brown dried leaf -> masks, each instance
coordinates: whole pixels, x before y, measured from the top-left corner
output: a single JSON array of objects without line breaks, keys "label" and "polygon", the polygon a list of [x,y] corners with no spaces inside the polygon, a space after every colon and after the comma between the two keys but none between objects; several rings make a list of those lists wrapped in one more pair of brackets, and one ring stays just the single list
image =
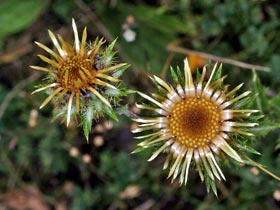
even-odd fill
[{"label": "brown dried leaf", "polygon": [[32,187],[30,187],[23,189],[11,190],[5,193],[3,197],[3,203],[9,208],[11,208],[17,210],[39,210],[37,209],[44,210],[50,210],[50,209],[46,202],[43,200],[41,192],[40,192],[36,189]]}]

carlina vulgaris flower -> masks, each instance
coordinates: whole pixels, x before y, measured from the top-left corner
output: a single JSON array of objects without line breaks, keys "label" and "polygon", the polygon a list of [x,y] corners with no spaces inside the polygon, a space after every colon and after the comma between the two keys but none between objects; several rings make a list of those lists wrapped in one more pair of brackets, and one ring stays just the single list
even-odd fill
[{"label": "carlina vulgaris flower", "polygon": [[97,39],[92,43],[87,43],[87,28],[85,27],[83,31],[81,41],[79,38],[77,27],[73,18],[72,24],[74,35],[74,46],[63,39],[59,34],[56,37],[51,30],[47,30],[56,50],[54,50],[41,43],[35,42],[38,46],[50,54],[52,58],[49,58],[43,55],[38,55],[41,60],[48,64],[48,67],[34,66],[30,68],[41,71],[48,72],[48,84],[37,89],[33,93],[45,91],[50,95],[41,104],[40,109],[49,103],[53,98],[57,105],[57,116],[65,117],[68,125],[72,115],[78,115],[82,118],[81,123],[84,128],[85,134],[87,137],[91,126],[92,119],[98,116],[106,114],[113,118],[117,118],[112,108],[112,103],[118,103],[120,97],[126,95],[125,90],[121,89],[120,76],[128,66],[126,63],[116,64],[114,57],[116,53],[113,49],[115,41],[106,48],[101,47],[105,42],[103,38]]},{"label": "carlina vulgaris flower", "polygon": [[249,90],[237,96],[237,91],[241,88],[242,84],[229,91],[227,85],[223,86],[223,81],[226,76],[221,77],[221,73],[222,65],[215,64],[210,75],[209,79],[205,82],[206,69],[205,65],[202,72],[194,82],[189,65],[188,60],[184,59],[184,77],[178,68],[177,73],[171,67],[171,74],[176,85],[175,87],[156,76],[151,77],[156,86],[158,91],[154,93],[150,96],[139,91],[138,94],[148,101],[149,103],[136,104],[137,107],[151,114],[150,117],[137,117],[133,120],[138,123],[138,127],[131,132],[138,134],[135,138],[143,141],[138,144],[140,149],[152,147],[157,148],[148,161],[153,161],[160,153],[168,153],[163,168],[165,169],[170,167],[168,178],[172,176],[172,181],[178,177],[180,184],[186,184],[188,179],[189,170],[192,165],[195,166],[202,181],[206,178],[210,180],[225,180],[225,176],[220,168],[220,159],[228,157],[240,163],[249,163],[244,160],[242,148],[236,138],[240,137],[253,136],[248,129],[259,124],[255,122],[250,122],[250,115],[260,112],[257,110],[246,109],[238,107],[243,103],[237,103],[243,101],[249,98],[250,92]]}]

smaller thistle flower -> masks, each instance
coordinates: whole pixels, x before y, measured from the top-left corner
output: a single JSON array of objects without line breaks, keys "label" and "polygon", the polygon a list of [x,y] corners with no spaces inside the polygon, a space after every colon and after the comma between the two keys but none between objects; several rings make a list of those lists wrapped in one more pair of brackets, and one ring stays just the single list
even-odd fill
[{"label": "smaller thistle flower", "polygon": [[[35,93],[46,90],[49,95],[41,104],[40,109],[49,103],[53,98],[56,104],[56,117],[63,116],[66,120],[68,126],[71,116],[79,115],[87,138],[88,136],[92,120],[98,116],[106,114],[116,119],[111,103],[117,104],[120,97],[126,95],[126,90],[121,89],[119,78],[128,65],[124,63],[119,64],[115,64],[114,59],[115,52],[113,50],[115,41],[104,50],[101,46],[106,42],[102,39],[96,39],[94,43],[86,43],[88,29],[84,28],[81,41],[80,42],[76,23],[72,18],[72,24],[74,35],[74,47],[68,43],[59,35],[55,36],[52,31],[48,31],[50,37],[57,52],[38,42],[35,42],[38,46],[50,54],[53,59],[47,57],[43,55],[38,55],[40,59],[49,65],[49,67],[31,66],[31,68],[41,71],[48,72],[48,84],[34,91]],[[75,101],[75,107],[72,106]]]},{"label": "smaller thistle flower", "polygon": [[241,88],[242,84],[228,92],[228,86],[223,86],[223,81],[225,77],[220,76],[221,70],[221,66],[215,65],[208,81],[204,81],[206,73],[206,67],[204,66],[202,74],[196,84],[193,80],[190,68],[187,59],[184,61],[184,78],[178,68],[177,75],[172,68],[171,71],[176,87],[174,87],[156,76],[152,78],[159,91],[149,96],[143,93],[139,92],[141,96],[153,104],[135,104],[138,108],[152,112],[151,117],[141,117],[133,119],[140,125],[132,132],[141,134],[134,138],[144,140],[139,144],[140,148],[158,147],[148,161],[155,159],[159,154],[164,152],[168,154],[163,167],[165,170],[170,164],[170,169],[168,177],[172,177],[172,181],[179,176],[179,180],[180,184],[186,184],[188,179],[189,170],[193,162],[203,182],[206,177],[213,181],[216,180],[226,179],[219,165],[221,157],[225,158],[225,154],[232,159],[240,163],[245,163],[242,157],[243,152],[236,138],[242,136],[254,136],[246,128],[259,125],[254,122],[248,122],[251,115],[258,112],[258,110],[242,109],[237,108],[237,102],[247,99],[251,91],[247,91],[237,96],[236,92]]}]

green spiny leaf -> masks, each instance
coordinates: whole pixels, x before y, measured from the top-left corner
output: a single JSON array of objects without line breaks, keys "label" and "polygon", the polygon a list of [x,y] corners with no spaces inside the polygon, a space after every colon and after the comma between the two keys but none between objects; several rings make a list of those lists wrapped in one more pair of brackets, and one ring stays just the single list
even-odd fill
[{"label": "green spiny leaf", "polygon": [[177,75],[180,83],[183,87],[185,84],[185,79],[182,73],[182,72],[178,66],[177,67]]},{"label": "green spiny leaf", "polygon": [[251,72],[253,72],[253,84],[254,92],[257,93],[256,97],[256,101],[258,109],[264,111],[268,110],[268,100],[265,94],[265,90],[261,83],[259,78],[255,70]]},{"label": "green spiny leaf", "polygon": [[132,115],[131,111],[129,110],[128,105],[123,105],[125,106],[121,106],[115,109],[115,112],[119,115],[123,115],[128,116],[128,117]]},{"label": "green spiny leaf", "polygon": [[132,154],[135,154],[146,150],[146,148],[141,147],[137,147],[136,149],[132,151]]},{"label": "green spiny leaf", "polygon": [[243,108],[250,105],[255,99],[257,96],[257,94],[254,94],[256,95],[246,97],[234,103],[233,107],[237,109],[242,108]]},{"label": "green spiny leaf", "polygon": [[216,197],[217,197],[217,190],[215,181],[211,179],[208,175],[205,175],[205,180],[206,188],[208,193],[210,192],[210,188],[212,190]]},{"label": "green spiny leaf", "polygon": [[110,117],[116,121],[119,121],[117,116],[112,108],[106,107],[105,106],[104,112]]},{"label": "green spiny leaf", "polygon": [[178,76],[176,74],[173,68],[174,67],[170,67],[170,72],[173,80],[175,84],[178,84],[179,82]]},{"label": "green spiny leaf", "polygon": [[117,40],[117,38],[110,44],[109,44],[105,51],[105,54],[110,53],[112,52]]},{"label": "green spiny leaf", "polygon": [[279,123],[275,123],[266,121],[263,124],[262,122],[262,126],[256,127],[254,127],[250,129],[256,136],[263,137],[267,135],[268,133],[272,131],[280,128],[280,124]]},{"label": "green spiny leaf", "polygon": [[90,106],[88,106],[86,110],[86,112],[85,110],[83,114],[82,112],[81,118],[82,116],[81,123],[81,124],[83,128],[84,134],[86,138],[87,142],[88,142],[89,133],[90,133],[92,125],[92,121],[94,117],[94,108]]},{"label": "green spiny leaf", "polygon": [[216,81],[217,79],[221,78],[222,74],[222,65],[223,64],[219,65],[218,70],[214,73],[212,81]]},{"label": "green spiny leaf", "polygon": [[261,155],[261,153],[254,149],[254,148],[247,145],[243,145],[239,144],[238,147],[244,151],[254,154],[259,155]]},{"label": "green spiny leaf", "polygon": [[118,78],[122,75],[125,70],[127,70],[130,65],[128,64],[125,65],[117,69],[112,75],[112,77],[117,78]]}]

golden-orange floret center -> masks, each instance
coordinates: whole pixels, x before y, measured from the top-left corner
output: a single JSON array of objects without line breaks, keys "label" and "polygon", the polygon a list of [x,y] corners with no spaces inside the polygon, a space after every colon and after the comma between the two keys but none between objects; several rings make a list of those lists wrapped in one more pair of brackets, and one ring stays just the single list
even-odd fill
[{"label": "golden-orange floret center", "polygon": [[173,106],[172,110],[168,119],[168,127],[171,133],[176,139],[180,144],[185,146],[188,148],[196,148],[203,147],[211,143],[216,137],[220,129],[221,123],[221,117],[220,113],[215,104],[208,99],[192,97],[193,98],[187,98],[177,103]]},{"label": "golden-orange floret center", "polygon": [[68,89],[71,91],[77,91],[85,89],[90,85],[92,81],[95,77],[96,71],[93,66],[93,62],[89,59],[84,57],[84,56],[77,55],[70,58],[64,61],[59,70],[58,77],[58,79],[63,87]]}]

